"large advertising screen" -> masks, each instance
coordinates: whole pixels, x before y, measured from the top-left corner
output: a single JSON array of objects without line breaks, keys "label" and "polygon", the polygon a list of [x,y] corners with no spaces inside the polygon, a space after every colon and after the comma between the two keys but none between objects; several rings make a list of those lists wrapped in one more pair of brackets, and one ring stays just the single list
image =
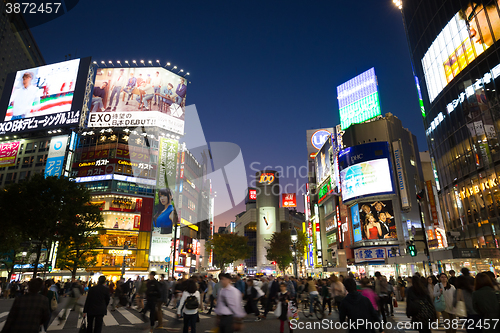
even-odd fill
[{"label": "large advertising screen", "polygon": [[339,161],[342,199],[344,202],[365,196],[387,194],[394,193],[394,188],[392,182],[392,175],[390,162],[389,147],[387,142],[374,142],[351,147],[344,150],[339,154]]},{"label": "large advertising screen", "polygon": [[[395,239],[397,239],[397,234],[392,202],[390,199],[385,201],[367,201],[358,203],[361,234],[363,240]],[[355,240],[358,239],[355,234]]]},{"label": "large advertising screen", "polygon": [[178,223],[178,217],[174,202],[174,193],[177,167],[178,141],[161,137],[160,139],[158,155],[159,155],[157,178],[157,189],[155,195],[155,205],[153,213],[153,223],[154,233],[161,234],[172,234],[174,223]]},{"label": "large advertising screen", "polygon": [[499,40],[500,36],[500,21],[498,9],[498,0],[485,1],[486,5],[477,5],[472,1],[464,10],[457,12],[438,35],[429,48],[421,60],[430,101],[432,102],[447,85],[466,67],[493,44],[495,40]]},{"label": "large advertising screen", "polygon": [[330,156],[331,140],[326,140],[322,147],[315,157],[315,162],[316,172],[317,184],[321,184],[330,176],[331,172],[331,163]]},{"label": "large advertising screen", "polygon": [[377,78],[373,67],[365,72],[342,84],[337,87],[337,96],[338,100],[341,125],[341,129],[343,130],[347,128],[352,124],[357,124],[381,115],[377,84]]},{"label": "large advertising screen", "polygon": [[3,95],[0,104],[0,134],[18,133],[43,129],[59,128],[66,125],[78,126],[81,114],[90,63],[90,58],[71,60],[54,64],[27,69],[10,74],[7,79]]},{"label": "large advertising screen", "polygon": [[183,135],[184,131],[185,104],[187,83],[187,79],[160,67],[145,68],[135,67],[133,68],[101,68],[97,70],[93,94],[91,111],[88,122],[88,127],[121,127],[144,126],[156,126],[175,133]]}]

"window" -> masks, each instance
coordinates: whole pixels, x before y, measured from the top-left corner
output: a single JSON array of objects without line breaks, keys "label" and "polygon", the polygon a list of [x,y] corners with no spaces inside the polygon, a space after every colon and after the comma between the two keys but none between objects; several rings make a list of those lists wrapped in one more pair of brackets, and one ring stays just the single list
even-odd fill
[{"label": "window", "polygon": [[30,176],[30,171],[21,171],[19,174],[19,182],[23,181],[29,178]]},{"label": "window", "polygon": [[40,141],[39,146],[39,152],[47,151],[49,147],[50,143],[50,141],[48,140],[43,140],[45,141]]},{"label": "window", "polygon": [[29,153],[33,152],[35,148],[34,147],[34,143],[28,143],[27,142],[26,147],[25,153]]},{"label": "window", "polygon": [[33,166],[33,162],[34,158],[33,156],[28,156],[23,158],[22,168],[28,168]]},{"label": "window", "polygon": [[47,155],[37,155],[36,157],[35,164],[36,162],[35,166],[40,167],[38,166],[42,166],[46,163]]},{"label": "window", "polygon": [[16,179],[17,174],[15,173],[7,173],[6,176],[5,185],[12,183],[14,183]]},{"label": "window", "polygon": [[16,164],[17,165],[11,166],[7,169],[9,170],[13,170],[17,169],[20,163],[21,159],[22,158],[18,158]]}]

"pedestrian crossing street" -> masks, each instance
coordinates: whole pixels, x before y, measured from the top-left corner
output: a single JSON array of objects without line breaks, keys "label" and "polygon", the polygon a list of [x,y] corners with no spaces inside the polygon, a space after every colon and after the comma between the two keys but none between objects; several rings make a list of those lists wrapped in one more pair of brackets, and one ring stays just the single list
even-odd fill
[{"label": "pedestrian crossing street", "polygon": [[[141,313],[137,310],[130,308],[119,308],[114,311],[108,311],[107,315],[103,317],[104,326],[128,326],[141,325],[147,322],[149,326],[149,318],[146,314],[146,321],[144,321]],[[50,324],[47,331],[59,331],[66,329],[80,328],[82,321],[81,317],[77,311],[68,312],[69,314],[66,319],[59,323],[58,317],[63,315],[65,309],[61,309],[57,314],[57,317],[53,315],[54,320]],[[171,326],[168,324],[177,319],[177,314],[176,310],[163,308],[163,326]],[[0,331],[2,330],[7,318],[8,312],[0,313]],[[201,313],[199,314],[200,320],[204,320],[214,318],[215,312],[210,315]]]},{"label": "pedestrian crossing street", "polygon": [[[399,305],[397,308],[394,308],[394,317],[387,317],[389,321],[395,321],[394,326],[392,332],[417,332],[417,330],[408,329],[411,328],[411,319],[406,316],[406,306],[405,302],[398,301]],[[431,330],[434,332],[445,332],[445,329],[443,325],[442,317],[439,324],[438,330]],[[459,328],[455,331],[458,333],[463,333],[467,331],[459,326]],[[395,327],[396,323],[402,323],[402,328],[398,329]]]}]

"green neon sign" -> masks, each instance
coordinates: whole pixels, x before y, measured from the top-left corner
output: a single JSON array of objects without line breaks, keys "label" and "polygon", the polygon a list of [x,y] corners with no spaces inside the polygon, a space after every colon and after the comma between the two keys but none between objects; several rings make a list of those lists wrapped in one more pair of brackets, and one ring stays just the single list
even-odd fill
[{"label": "green neon sign", "polygon": [[344,107],[339,110],[342,130],[347,129],[350,125],[355,124],[362,123],[368,120],[376,117],[381,115],[381,110],[379,100],[378,92],[375,92]]}]

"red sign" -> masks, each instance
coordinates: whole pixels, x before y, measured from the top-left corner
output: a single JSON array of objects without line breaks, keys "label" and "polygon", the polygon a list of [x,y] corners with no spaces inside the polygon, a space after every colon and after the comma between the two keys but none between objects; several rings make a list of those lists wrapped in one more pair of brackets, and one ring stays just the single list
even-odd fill
[{"label": "red sign", "polygon": [[437,212],[434,194],[432,184],[430,180],[428,180],[427,182],[426,180],[427,190],[429,199],[429,203],[431,208],[432,221],[433,220],[435,226],[439,226],[439,222]]},{"label": "red sign", "polygon": [[255,201],[257,196],[257,190],[255,189],[249,189],[249,193],[248,196],[249,194],[248,200],[251,201]]},{"label": "red sign", "polygon": [[12,166],[16,165],[16,161],[20,143],[19,141],[15,142],[12,142],[8,143],[0,144],[0,167],[5,167]]},{"label": "red sign", "polygon": [[140,217],[139,215],[135,215],[134,218],[134,224],[133,229],[135,230],[139,229],[140,223]]},{"label": "red sign", "polygon": [[297,207],[296,197],[296,193],[283,193],[282,196],[282,207]]},{"label": "red sign", "polygon": [[274,182],[275,178],[275,177],[274,173],[263,173],[260,175],[259,182],[259,183],[269,185]]}]

